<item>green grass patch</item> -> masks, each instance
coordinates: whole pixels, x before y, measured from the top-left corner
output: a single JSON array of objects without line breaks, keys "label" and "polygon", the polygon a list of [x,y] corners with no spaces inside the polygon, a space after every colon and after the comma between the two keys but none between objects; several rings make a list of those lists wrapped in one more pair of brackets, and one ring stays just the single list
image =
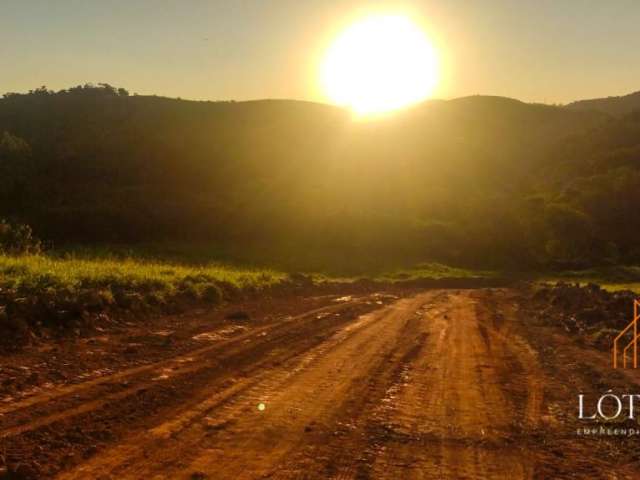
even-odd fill
[{"label": "green grass patch", "polygon": [[600,286],[604,289],[610,291],[615,291],[628,290],[640,294],[640,281],[635,283],[601,283]]},{"label": "green grass patch", "polygon": [[455,267],[433,262],[419,264],[412,268],[399,269],[394,271],[379,274],[374,277],[375,280],[393,282],[426,279],[436,279],[459,278],[469,279],[480,278],[494,278],[498,276],[498,272],[486,270],[478,270]]},{"label": "green grass patch", "polygon": [[468,269],[450,266],[439,263],[431,262],[419,264],[413,267],[399,268],[386,271],[377,271],[373,272],[368,275],[335,275],[323,273],[313,273],[309,275],[317,283],[327,282],[340,283],[349,283],[364,279],[385,283],[394,283],[406,281],[421,280],[465,279],[497,278],[500,272],[485,270]]},{"label": "green grass patch", "polygon": [[53,287],[60,288],[111,288],[141,291],[169,292],[186,284],[196,285],[211,282],[224,282],[239,288],[269,286],[282,280],[286,277],[284,273],[266,269],[247,269],[217,264],[194,266],[143,260],[132,258],[102,258],[92,259],[72,257],[58,258],[41,255],[16,257],[0,255],[0,283],[4,288],[21,289],[33,289]]},{"label": "green grass patch", "polygon": [[605,290],[612,291],[629,290],[640,293],[640,266],[630,265],[625,266],[616,266],[579,270],[564,271],[553,274],[541,275],[538,280],[548,282],[564,282],[577,283],[581,285],[585,285],[591,283],[599,285]]},{"label": "green grass patch", "polygon": [[44,326],[64,327],[77,325],[82,322],[90,323],[103,314],[121,315],[126,312],[143,313],[169,313],[181,310],[197,303],[215,304],[243,290],[259,291],[286,280],[287,274],[269,269],[244,268],[221,264],[189,265],[132,258],[112,258],[101,256],[97,258],[78,257],[68,254],[64,257],[37,255],[12,256],[0,255],[0,332],[25,334],[32,329]]}]

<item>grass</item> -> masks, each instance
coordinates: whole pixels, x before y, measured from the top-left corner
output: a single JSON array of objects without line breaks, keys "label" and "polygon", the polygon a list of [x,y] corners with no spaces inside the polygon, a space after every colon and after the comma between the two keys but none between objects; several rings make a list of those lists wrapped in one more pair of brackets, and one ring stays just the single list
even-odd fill
[{"label": "grass", "polygon": [[[259,291],[296,278],[280,270],[224,263],[213,260],[214,253],[195,251],[186,256],[181,248],[172,252],[147,250],[135,251],[118,248],[97,250],[85,249],[50,252],[46,255],[0,256],[0,337],[5,333],[18,333],[24,336],[43,326],[61,328],[94,324],[105,319],[103,315],[119,317],[151,313],[157,314],[177,312],[195,305],[219,303],[242,291]],[[493,276],[495,272],[467,270],[434,263],[424,263],[411,268],[383,273],[378,272],[365,277],[375,281],[391,283],[416,279],[483,278]],[[363,276],[341,276],[322,274],[310,274],[314,282],[351,282],[359,280]]]},{"label": "grass", "polygon": [[608,283],[601,283],[600,286],[604,289],[610,291],[630,290],[632,292],[640,294],[640,283],[618,283],[614,284]]},{"label": "grass", "polygon": [[281,282],[287,278],[287,274],[267,269],[244,268],[212,263],[198,266],[131,258],[111,258],[104,256],[96,258],[77,257],[67,254],[64,258],[42,255],[12,256],[0,255],[0,330],[12,330],[27,331],[31,326],[43,324],[58,326],[76,325],[81,321],[90,321],[103,313],[120,314],[126,311],[140,313],[177,311],[195,303],[215,304],[241,290],[260,290]]},{"label": "grass", "polygon": [[490,278],[497,277],[498,273],[494,271],[484,270],[476,270],[454,267],[434,262],[428,263],[421,263],[412,268],[400,269],[391,272],[387,272],[376,275],[374,279],[379,281],[392,282],[411,280],[430,279],[463,278],[467,279],[478,278]]},{"label": "grass", "polygon": [[560,281],[576,283],[583,285],[590,283],[598,284],[604,289],[610,291],[630,290],[640,294],[640,266],[629,265],[631,266],[615,266],[599,268],[580,270],[563,271],[553,275],[543,275],[541,279],[543,281],[557,282]]},{"label": "grass", "polygon": [[308,275],[317,283],[329,282],[338,283],[348,283],[355,282],[362,279],[366,279],[383,283],[394,283],[417,280],[429,279],[433,280],[448,279],[469,279],[494,278],[500,275],[496,271],[468,269],[450,266],[435,262],[423,263],[410,267],[394,269],[386,271],[373,271],[367,275],[341,275],[326,273],[312,273]]},{"label": "grass", "polygon": [[[53,252],[57,256],[64,258],[69,255],[74,258],[101,259],[120,261],[133,258],[147,262],[162,264],[171,263],[182,265],[220,264],[219,259],[227,259],[227,265],[241,265],[257,271],[265,270],[264,266],[266,259],[256,260],[253,255],[242,255],[237,252],[225,251],[208,244],[155,243],[133,246],[129,245],[75,246]],[[348,283],[363,278],[384,282],[394,282],[406,280],[455,278],[490,278],[499,275],[495,271],[459,268],[436,262],[426,262],[403,268],[383,267],[379,266],[367,268],[361,265],[357,272],[347,269],[326,268],[326,265],[320,262],[325,268],[318,267],[314,268],[301,266],[300,261],[289,264],[272,261],[273,267],[266,270],[273,271],[303,271],[319,282],[327,281]]]},{"label": "grass", "polygon": [[107,288],[111,287],[143,291],[156,290],[167,292],[178,289],[186,283],[194,284],[224,282],[239,288],[268,286],[285,278],[285,274],[265,269],[245,269],[218,264],[194,266],[143,260],[133,258],[115,259],[105,258],[91,259],[71,257],[60,258],[39,255],[18,257],[0,256],[0,283],[6,288],[24,289],[56,287],[75,288]]}]

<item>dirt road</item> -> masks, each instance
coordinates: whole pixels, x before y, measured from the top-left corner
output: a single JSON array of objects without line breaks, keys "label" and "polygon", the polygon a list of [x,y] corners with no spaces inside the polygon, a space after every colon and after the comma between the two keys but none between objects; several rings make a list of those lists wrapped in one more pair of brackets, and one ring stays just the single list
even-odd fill
[{"label": "dirt road", "polygon": [[14,478],[117,479],[413,479],[639,478],[635,439],[581,438],[576,435],[577,393],[602,393],[602,387],[639,384],[632,372],[611,374],[606,356],[582,346],[553,328],[530,321],[519,292],[505,289],[472,290],[436,290],[396,297],[383,294],[317,298],[297,306],[300,311],[247,324],[227,320],[191,330],[167,354],[136,365],[126,365],[70,381],[38,385],[22,396],[17,392],[0,403],[0,453]]}]

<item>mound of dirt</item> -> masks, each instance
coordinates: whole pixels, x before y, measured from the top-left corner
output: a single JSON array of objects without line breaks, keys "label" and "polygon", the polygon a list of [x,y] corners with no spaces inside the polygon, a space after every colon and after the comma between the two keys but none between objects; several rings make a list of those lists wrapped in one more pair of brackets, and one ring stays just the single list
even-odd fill
[{"label": "mound of dirt", "polygon": [[610,348],[612,338],[633,319],[633,308],[634,300],[638,297],[632,292],[627,290],[614,292],[609,292],[594,284],[581,285],[560,282],[554,285],[548,284],[535,291],[532,297],[539,319],[548,323],[559,324],[569,333],[577,335],[585,341],[603,350]]}]

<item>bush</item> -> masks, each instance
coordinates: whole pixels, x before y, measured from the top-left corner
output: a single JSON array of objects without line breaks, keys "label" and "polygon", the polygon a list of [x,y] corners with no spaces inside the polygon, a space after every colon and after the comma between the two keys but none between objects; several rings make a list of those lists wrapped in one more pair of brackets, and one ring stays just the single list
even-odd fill
[{"label": "bush", "polygon": [[224,296],[222,291],[219,286],[214,283],[208,283],[210,284],[205,284],[202,290],[202,299],[208,302],[217,303],[221,302]]},{"label": "bush", "polygon": [[42,244],[40,240],[34,236],[31,227],[27,225],[17,224],[13,225],[3,219],[0,219],[0,253],[11,254],[15,255],[20,254],[38,254],[42,252]]}]

